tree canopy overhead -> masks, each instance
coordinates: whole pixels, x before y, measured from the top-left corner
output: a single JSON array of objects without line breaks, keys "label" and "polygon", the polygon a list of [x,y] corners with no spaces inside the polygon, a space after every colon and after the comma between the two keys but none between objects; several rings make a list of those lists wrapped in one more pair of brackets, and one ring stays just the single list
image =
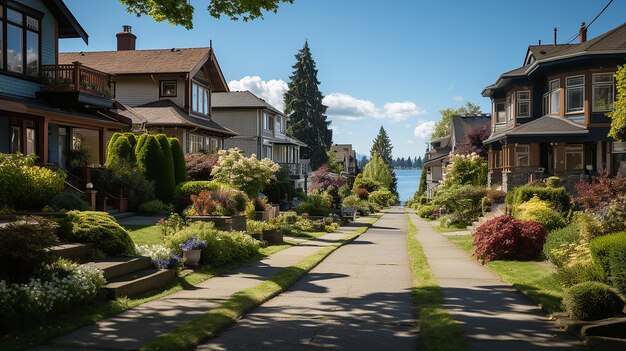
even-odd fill
[{"label": "tree canopy overhead", "polygon": [[447,136],[451,134],[452,120],[452,116],[463,115],[470,115],[477,114],[481,113],[480,106],[474,104],[468,101],[464,106],[457,108],[448,108],[440,110],[441,118],[437,123],[433,132],[430,139],[435,139],[442,138]]},{"label": "tree canopy overhead", "polygon": [[297,61],[293,66],[293,74],[288,85],[288,90],[284,95],[285,107],[285,114],[290,115],[290,123],[288,127],[288,133],[307,144],[306,148],[301,148],[301,158],[311,160],[311,167],[315,169],[327,162],[328,156],[326,152],[332,145],[332,131],[329,127],[331,122],[327,120],[326,111],[328,107],[322,104],[323,96],[319,89],[319,82],[317,78],[317,70],[307,41],[304,46],[295,56]]},{"label": "tree canopy overhead", "polygon": [[[163,21],[167,21],[171,24],[180,25],[188,29],[193,29],[193,15],[195,11],[195,7],[191,4],[189,0],[120,0],[121,3],[127,7],[127,11],[138,16],[145,15],[149,15],[159,22]],[[218,19],[223,15],[227,16],[232,20],[240,20],[247,21],[259,18],[263,18],[263,11],[272,12],[276,13],[281,3],[293,3],[295,0],[210,0],[207,9],[211,16]]]}]

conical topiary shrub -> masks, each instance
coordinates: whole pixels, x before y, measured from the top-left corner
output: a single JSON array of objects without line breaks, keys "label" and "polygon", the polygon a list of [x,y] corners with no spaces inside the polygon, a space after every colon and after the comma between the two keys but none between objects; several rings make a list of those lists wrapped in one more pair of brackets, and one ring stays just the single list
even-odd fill
[{"label": "conical topiary shrub", "polygon": [[165,202],[171,202],[174,190],[176,183],[175,181],[174,164],[172,153],[170,147],[169,140],[165,134],[157,134],[155,137],[159,143],[163,154],[163,160],[161,166],[162,178],[163,178],[162,182],[163,186],[167,186],[170,190],[169,194],[169,201]]},{"label": "conical topiary shrub", "polygon": [[173,182],[173,177],[163,170],[164,156],[161,146],[157,139],[154,135],[142,135],[139,140],[137,145],[138,149],[136,149],[137,164],[144,174],[146,178],[155,182],[155,194],[158,199],[167,203],[171,202],[174,189]]},{"label": "conical topiary shrub", "polygon": [[109,143],[106,163],[107,167],[113,167],[118,166],[123,164],[130,165],[135,164],[135,151],[128,138],[126,135],[120,135],[114,139],[112,138],[110,143]]},{"label": "conical topiary shrub", "polygon": [[169,144],[173,159],[174,170],[175,182],[177,184],[186,181],[186,166],[183,149],[178,139],[176,138],[168,138]]}]

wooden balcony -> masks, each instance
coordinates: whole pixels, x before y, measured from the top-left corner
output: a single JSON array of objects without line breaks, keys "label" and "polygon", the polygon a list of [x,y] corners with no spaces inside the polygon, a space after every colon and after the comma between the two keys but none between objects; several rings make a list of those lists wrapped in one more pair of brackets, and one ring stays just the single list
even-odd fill
[{"label": "wooden balcony", "polygon": [[71,64],[53,65],[42,65],[40,75],[43,85],[38,93],[39,97],[49,101],[58,105],[66,106],[79,105],[89,105],[99,107],[112,107],[111,75],[82,65],[79,61]]}]

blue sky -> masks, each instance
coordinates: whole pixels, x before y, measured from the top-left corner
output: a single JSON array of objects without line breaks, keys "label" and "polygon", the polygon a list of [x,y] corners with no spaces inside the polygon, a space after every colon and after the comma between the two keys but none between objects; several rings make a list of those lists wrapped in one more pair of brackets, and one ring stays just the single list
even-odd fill
[{"label": "blue sky", "polygon": [[[502,73],[521,65],[528,45],[553,42],[553,28],[558,26],[558,42],[562,43],[576,34],[581,21],[590,22],[609,0],[539,0],[513,1],[491,0],[480,1],[370,0],[295,0],[294,4],[282,5],[277,14],[267,14],[264,20],[245,22],[211,18],[206,11],[207,0],[190,0],[196,7],[193,30],[156,22],[147,16],[138,18],[128,13],[117,0],[65,0],[67,5],[90,35],[89,46],[76,39],[61,40],[60,51],[90,51],[115,50],[116,42],[115,35],[124,24],[132,24],[139,49],[208,46],[211,39],[224,74],[233,90],[249,89],[278,107],[282,107],[282,94],[291,75],[294,55],[308,39],[319,72],[318,76],[334,131],[334,143],[352,143],[358,151],[367,154],[381,124],[388,132],[394,146],[394,157],[422,156],[430,128],[439,117],[438,111],[447,107],[457,107],[469,101],[480,105],[485,112],[490,112],[490,101],[480,96],[482,88],[491,83]],[[623,23],[626,18],[626,0],[615,0],[589,29],[588,38],[593,38]]]}]

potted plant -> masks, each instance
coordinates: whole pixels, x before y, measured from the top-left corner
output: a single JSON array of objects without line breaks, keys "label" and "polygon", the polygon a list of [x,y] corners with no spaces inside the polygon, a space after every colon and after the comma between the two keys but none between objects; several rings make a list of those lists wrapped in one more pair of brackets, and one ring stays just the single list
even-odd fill
[{"label": "potted plant", "polygon": [[192,206],[186,212],[188,218],[194,220],[208,221],[213,222],[218,230],[229,231],[246,231],[246,217],[242,214],[249,200],[243,192],[231,188],[223,187],[214,191],[203,191],[196,195],[191,195]]},{"label": "potted plant", "polygon": [[187,263],[187,265],[192,266],[198,266],[201,256],[202,249],[207,247],[206,241],[200,240],[195,236],[194,236],[188,240],[180,245]]},{"label": "potted plant", "polygon": [[263,240],[267,241],[268,244],[274,244],[283,242],[283,234],[282,232],[276,224],[270,223],[266,223],[263,229],[263,233],[262,236]]}]

